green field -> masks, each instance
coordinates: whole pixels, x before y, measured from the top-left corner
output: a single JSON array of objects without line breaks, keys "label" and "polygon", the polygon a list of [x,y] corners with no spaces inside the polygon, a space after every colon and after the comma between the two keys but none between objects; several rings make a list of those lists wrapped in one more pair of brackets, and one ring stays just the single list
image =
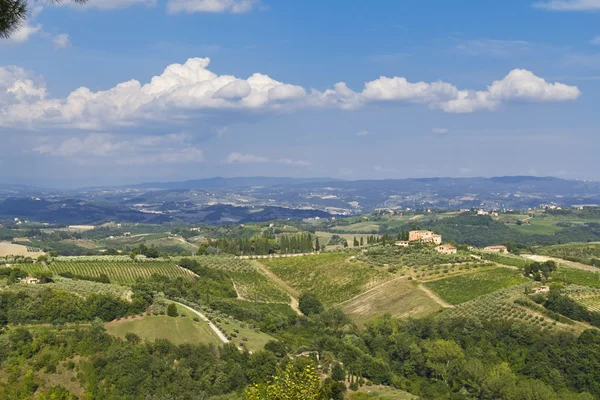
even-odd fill
[{"label": "green field", "polygon": [[505,268],[498,268],[487,271],[447,278],[427,283],[425,285],[451,304],[459,304],[473,299],[479,296],[488,294],[503,288],[521,284],[529,281],[522,277],[519,272]]},{"label": "green field", "polygon": [[263,275],[256,271],[251,272],[232,272],[232,278],[239,297],[242,299],[255,302],[277,302],[287,304],[289,303],[290,299],[289,295],[283,291],[273,282]]},{"label": "green field", "polygon": [[439,311],[441,307],[422,291],[418,289],[416,285],[406,279],[398,279],[366,292],[341,305],[342,310],[356,323],[361,326],[370,319],[388,313],[397,318],[405,318],[410,317],[419,318],[433,313]]},{"label": "green field", "polygon": [[[182,277],[186,279],[193,279],[193,273],[177,266],[175,262],[154,260],[148,261],[123,261],[120,260],[116,261],[55,261],[48,265],[48,269],[56,274],[63,272],[70,272],[74,274],[85,276],[97,277],[103,274],[107,275],[111,281],[111,283],[128,284],[134,283],[137,278],[144,277],[148,277],[154,274],[158,274],[166,276],[170,278]],[[38,265],[32,265],[28,268],[38,270],[42,267]]]},{"label": "green field", "polygon": [[600,267],[600,244],[596,243],[574,243],[570,244],[541,247],[535,248],[536,254],[543,255],[583,263],[589,265],[595,265]]},{"label": "green field", "polygon": [[576,269],[568,268],[560,268],[555,272],[553,274],[553,278],[554,280],[563,282],[567,284],[573,284],[591,287],[596,288],[600,288],[600,272],[594,272]]},{"label": "green field", "polygon": [[381,271],[359,261],[351,260],[349,254],[341,253],[328,253],[324,254],[302,257],[261,260],[262,264],[294,288],[301,292],[313,292],[325,303],[331,305],[347,300],[392,277],[389,273]]},{"label": "green field", "polygon": [[352,400],[411,400],[418,399],[418,397],[404,391],[385,386],[368,386],[360,389],[355,393],[351,393],[349,399]]},{"label": "green field", "polygon": [[[253,352],[259,351],[264,349],[264,345],[268,342],[275,339],[271,336],[265,333],[256,331],[250,328],[245,324],[241,323],[238,321],[223,320],[219,325],[223,327],[226,335],[232,343],[239,347],[243,347]],[[235,332],[236,329],[239,332]],[[235,334],[235,337],[231,336]]]},{"label": "green field", "polygon": [[201,320],[197,322],[193,320],[194,315],[189,310],[178,307],[179,312],[183,312],[186,316],[185,317],[151,316],[138,317],[131,319],[124,319],[107,323],[106,326],[107,332],[112,335],[124,338],[127,333],[134,333],[144,340],[153,341],[157,339],[167,339],[176,345],[185,343],[222,345],[223,343],[207,323]]}]

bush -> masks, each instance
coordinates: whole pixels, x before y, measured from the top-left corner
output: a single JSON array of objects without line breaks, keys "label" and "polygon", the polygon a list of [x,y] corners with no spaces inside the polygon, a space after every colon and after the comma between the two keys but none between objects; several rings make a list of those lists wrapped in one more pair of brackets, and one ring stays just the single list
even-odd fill
[{"label": "bush", "polygon": [[175,317],[178,315],[177,308],[176,304],[171,302],[167,308],[167,315],[171,317]]},{"label": "bush", "polygon": [[299,308],[302,313],[308,316],[309,315],[320,314],[324,309],[322,304],[318,298],[314,294],[310,293],[305,293],[300,296],[299,301]]}]

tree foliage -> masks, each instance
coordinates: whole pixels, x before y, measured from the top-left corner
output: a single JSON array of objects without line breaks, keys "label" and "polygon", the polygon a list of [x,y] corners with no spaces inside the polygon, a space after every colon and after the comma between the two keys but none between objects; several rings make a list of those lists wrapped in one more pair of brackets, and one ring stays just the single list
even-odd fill
[{"label": "tree foliage", "polygon": [[[8,38],[22,27],[31,13],[30,4],[25,0],[0,0],[0,38]],[[72,0],[73,2],[81,4],[87,2],[87,0]],[[62,0],[49,0],[54,3],[60,3]]]}]

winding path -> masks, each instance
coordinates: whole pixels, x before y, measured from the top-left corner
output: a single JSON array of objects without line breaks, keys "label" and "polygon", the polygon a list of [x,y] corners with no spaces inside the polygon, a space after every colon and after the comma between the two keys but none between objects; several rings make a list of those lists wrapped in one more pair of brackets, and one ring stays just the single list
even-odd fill
[{"label": "winding path", "polygon": [[198,316],[207,323],[212,330],[216,333],[220,340],[224,343],[228,343],[230,342],[224,334],[208,319],[205,315],[194,309],[184,304],[178,302],[174,302],[174,303],[187,309],[192,312]]}]

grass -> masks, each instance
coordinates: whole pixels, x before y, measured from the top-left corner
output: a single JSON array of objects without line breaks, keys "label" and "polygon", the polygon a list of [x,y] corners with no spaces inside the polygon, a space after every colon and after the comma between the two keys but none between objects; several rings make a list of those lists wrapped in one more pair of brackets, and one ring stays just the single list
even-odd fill
[{"label": "grass", "polygon": [[364,221],[366,222],[361,222],[345,226],[338,226],[331,228],[331,231],[336,232],[353,232],[372,233],[379,232],[380,226],[374,223],[369,221]]},{"label": "grass", "polygon": [[260,260],[263,265],[292,287],[301,292],[311,292],[318,296],[325,304],[330,305],[345,301],[391,278],[390,274],[371,267],[363,262],[351,260],[347,253],[328,253],[306,257]]},{"label": "grass", "polygon": [[[237,337],[232,337],[231,340],[236,346],[244,347],[253,352],[256,352],[264,349],[264,345],[268,342],[275,339],[271,336],[262,332],[257,332],[238,321],[229,321],[229,323],[221,324],[225,329],[227,335],[236,334]],[[236,328],[240,332],[238,333],[234,332]],[[245,338],[248,340],[243,340]]]},{"label": "grass", "polygon": [[366,292],[341,305],[342,310],[356,323],[362,326],[367,321],[375,317],[388,313],[397,318],[413,317],[417,318],[425,316],[440,310],[440,306],[432,300],[422,291],[417,288],[412,282],[405,279],[397,279]]},{"label": "grass", "polygon": [[[115,261],[55,261],[48,265],[49,270],[57,274],[63,272],[69,272],[79,275],[97,277],[103,274],[107,275],[112,283],[125,284],[129,284],[134,283],[137,278],[144,277],[148,277],[154,274],[158,274],[166,276],[170,278],[182,277],[188,279],[192,279],[193,275],[191,272],[179,267],[175,262],[158,260],[138,261],[124,261],[117,260]],[[40,266],[34,266],[39,270]]]},{"label": "grass", "polygon": [[418,397],[404,391],[385,386],[367,386],[360,388],[356,393],[350,393],[349,398],[351,400],[409,400],[418,399]]},{"label": "grass", "polygon": [[491,293],[500,289],[528,282],[528,279],[522,277],[519,272],[504,268],[498,268],[486,271],[443,279],[426,283],[427,287],[435,292],[442,298],[452,304],[459,304],[474,299],[479,296]]},{"label": "grass", "polygon": [[186,343],[197,344],[208,344],[221,345],[223,344],[214,331],[209,327],[207,323],[201,320],[197,322],[193,320],[194,314],[188,310],[178,306],[178,311],[185,314],[185,317],[153,316],[138,317],[131,319],[124,319],[107,323],[106,328],[108,333],[115,336],[124,338],[127,333],[134,333],[144,340],[153,341],[157,339],[167,339],[177,345]]}]

